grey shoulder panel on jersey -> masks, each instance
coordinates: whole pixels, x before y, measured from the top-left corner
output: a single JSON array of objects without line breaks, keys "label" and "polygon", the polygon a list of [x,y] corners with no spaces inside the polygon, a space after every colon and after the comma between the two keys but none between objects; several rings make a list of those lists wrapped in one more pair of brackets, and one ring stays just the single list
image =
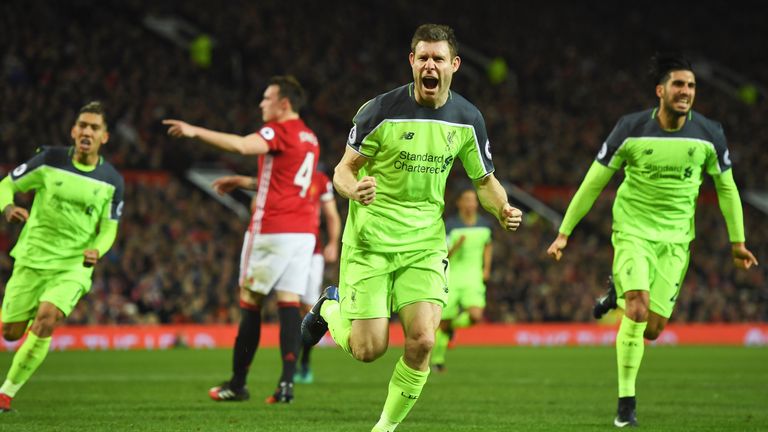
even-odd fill
[{"label": "grey shoulder panel on jersey", "polygon": [[628,138],[642,132],[649,120],[652,120],[653,110],[650,109],[633,113],[622,116],[602,145],[596,158],[598,162],[608,167],[612,158],[626,140]]},{"label": "grey shoulder panel on jersey", "polygon": [[48,164],[49,156],[53,154],[53,158],[57,152],[57,147],[42,146],[37,149],[36,154],[31,158],[25,162],[19,165],[10,172],[11,179],[15,181],[22,177],[23,177],[36,169]]},{"label": "grey shoulder panel on jersey", "polygon": [[435,120],[480,127],[485,130],[483,118],[478,109],[459,94],[452,92],[448,101],[442,108],[434,109],[418,105],[412,95],[412,84],[408,84],[378,96],[366,103],[354,117],[354,122],[358,127],[357,133],[363,137],[385,119],[394,119]]},{"label": "grey shoulder panel on jersey", "polygon": [[122,200],[124,185],[124,181],[122,177],[113,165],[100,156],[98,164],[92,171],[82,171],[76,168],[72,160],[74,150],[73,147],[46,147],[42,152],[45,156],[45,165],[71,172],[77,175],[89,178],[112,185],[115,189],[115,199]]},{"label": "grey shoulder panel on jersey", "polygon": [[723,128],[721,123],[711,120],[697,112],[693,112],[690,124],[692,132],[696,134],[701,139],[712,143],[718,160],[719,167],[721,172],[728,170],[732,166],[726,139]]}]

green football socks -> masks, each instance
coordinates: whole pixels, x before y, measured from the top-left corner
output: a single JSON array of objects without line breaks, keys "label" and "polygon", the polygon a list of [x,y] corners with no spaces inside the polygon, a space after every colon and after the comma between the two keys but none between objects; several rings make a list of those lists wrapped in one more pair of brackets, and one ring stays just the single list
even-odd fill
[{"label": "green football socks", "polygon": [[406,365],[401,356],[396,365],[389,384],[388,394],[379,422],[374,426],[373,431],[381,431],[392,432],[397,426],[407,415],[417,400],[426,381],[430,371],[420,371],[413,369]]},{"label": "green football socks", "polygon": [[619,397],[624,397],[635,396],[635,382],[642,359],[644,351],[644,343],[643,334],[648,322],[636,322],[625,316],[623,316],[617,335],[616,339]]},{"label": "green football socks", "polygon": [[342,317],[341,315],[339,302],[330,300],[324,302],[321,307],[320,314],[323,319],[328,323],[328,327],[332,337],[337,344],[346,352],[351,355],[352,355],[349,339],[351,331],[351,321]]},{"label": "green football socks", "polygon": [[29,379],[46,357],[51,343],[52,337],[41,338],[29,331],[26,339],[14,356],[6,380],[0,388],[0,392],[13,398],[17,392]]}]

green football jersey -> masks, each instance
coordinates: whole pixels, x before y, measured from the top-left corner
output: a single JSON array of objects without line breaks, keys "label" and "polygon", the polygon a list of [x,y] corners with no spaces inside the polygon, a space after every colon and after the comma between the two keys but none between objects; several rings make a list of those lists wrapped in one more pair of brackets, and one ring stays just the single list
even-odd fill
[{"label": "green football jersey", "polygon": [[30,214],[11,253],[18,265],[41,269],[64,269],[83,264],[83,251],[92,248],[101,221],[107,219],[118,220],[122,212],[123,202],[123,179],[114,167],[101,159],[92,171],[84,171],[72,161],[72,147],[48,147],[43,149],[27,162],[18,166],[9,174],[16,190],[24,192],[35,189],[35,195]]},{"label": "green football jersey", "polygon": [[467,226],[458,215],[446,220],[447,241],[449,249],[463,236],[463,243],[450,255],[450,273],[449,286],[483,284],[484,253],[486,245],[492,241],[492,225],[488,219],[478,215],[475,225]]},{"label": "green football jersey", "polygon": [[650,109],[622,117],[609,136],[597,155],[597,161],[610,168],[618,170],[625,163],[625,177],[617,192],[613,207],[613,229],[653,241],[676,242],[689,242],[695,237],[694,216],[696,203],[705,170],[710,175],[718,175],[732,167],[724,134],[720,124],[692,111],[688,115],[682,128],[672,131],[662,130],[656,117],[657,109]]},{"label": "green football jersey", "polygon": [[413,83],[379,96],[363,105],[354,118],[354,126],[349,134],[348,145],[369,160],[359,173],[359,178],[372,175],[377,181],[376,198],[369,207],[351,200],[342,242],[363,249],[384,252],[396,252],[429,249],[445,249],[445,232],[442,218],[446,182],[455,158],[460,158],[469,177],[474,180],[483,178],[494,171],[483,117],[477,108],[455,92],[451,92],[445,105],[436,110],[418,105],[413,94]]}]

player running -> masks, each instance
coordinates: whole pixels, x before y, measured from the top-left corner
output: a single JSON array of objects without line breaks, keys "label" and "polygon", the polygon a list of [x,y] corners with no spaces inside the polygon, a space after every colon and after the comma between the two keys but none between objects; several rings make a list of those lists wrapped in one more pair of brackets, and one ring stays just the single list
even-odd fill
[{"label": "player running", "polygon": [[[123,206],[124,181],[117,170],[98,153],[109,137],[105,113],[101,102],[91,102],[81,108],[71,131],[72,147],[44,147],[31,159],[17,167],[0,182],[0,207],[7,222],[26,223],[11,254],[15,261],[13,272],[7,283],[2,308],[2,336],[9,341],[20,340],[26,331],[27,336],[14,356],[5,381],[0,389],[0,412],[9,411],[12,399],[47,357],[55,326],[70,314],[80,299],[90,291],[94,267],[111,247],[115,239]],[[14,205],[14,193],[35,190],[35,197],[30,211]]]},{"label": "player running", "polygon": [[689,244],[695,235],[694,216],[697,196],[705,171],[713,179],[732,246],[731,251],[734,263],[739,268],[748,269],[758,261],[746,247],[741,204],[732,169],[725,137],[721,125],[692,110],[696,92],[695,75],[689,62],[680,56],[656,56],[652,70],[659,107],[627,115],[621,118],[603,145],[568,208],[557,237],[546,252],[556,260],[560,259],[574,228],[591,207],[614,173],[624,165],[625,177],[617,192],[613,207],[613,277],[616,293],[606,299],[616,298],[624,313],[616,338],[618,377],[618,409],[614,423],[616,427],[637,426],[635,382],[644,351],[643,338],[654,340],[660,335],[671,315],[689,263]]},{"label": "player running", "polygon": [[493,248],[492,241],[492,223],[478,213],[477,193],[473,190],[469,189],[462,191],[457,201],[458,214],[446,220],[448,249],[451,271],[447,304],[443,310],[441,323],[436,335],[431,362],[438,371],[444,371],[446,354],[449,343],[456,329],[469,327],[481,321],[486,303],[486,289],[485,282],[490,278]]},{"label": "player running", "polygon": [[461,96],[450,91],[451,80],[460,65],[453,29],[443,25],[426,24],[419,27],[413,36],[409,58],[414,82],[381,95],[364,104],[356,114],[344,156],[336,168],[333,180],[337,191],[351,202],[343,238],[339,289],[330,286],[301,325],[305,342],[317,343],[329,327],[336,343],[357,360],[371,362],[383,355],[388,347],[390,313],[398,313],[405,335],[405,353],[397,362],[389,384],[389,393],[374,431],[393,431],[415,404],[429,375],[429,359],[436,331],[448,294],[448,261],[442,217],[446,181],[455,159],[460,158],[467,173],[473,181],[482,204],[506,230],[516,230],[521,220],[521,212],[508,204],[506,192],[494,176],[490,148],[483,118],[478,109]]}]

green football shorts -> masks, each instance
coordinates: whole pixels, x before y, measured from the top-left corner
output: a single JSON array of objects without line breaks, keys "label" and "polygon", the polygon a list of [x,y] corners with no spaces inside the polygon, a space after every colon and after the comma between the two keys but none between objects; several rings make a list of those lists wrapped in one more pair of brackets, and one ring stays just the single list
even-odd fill
[{"label": "green football shorts", "polygon": [[485,308],[486,304],[486,285],[480,280],[473,284],[467,282],[461,283],[457,282],[453,284],[452,279],[449,283],[449,293],[447,303],[443,310],[442,319],[447,320],[457,317],[462,309],[466,309],[470,307],[474,307]]},{"label": "green football shorts", "polygon": [[2,322],[7,323],[28,321],[34,318],[41,302],[48,302],[53,304],[67,316],[71,313],[80,298],[90,290],[93,269],[85,267],[63,270],[37,269],[16,265],[6,285],[5,295],[2,306]]},{"label": "green football shorts", "polygon": [[649,291],[650,303],[649,307],[651,311],[666,318],[671,316],[689,264],[689,243],[671,243],[646,240],[626,233],[614,232],[612,236],[612,242],[614,247],[613,276],[617,292],[619,306],[625,308],[624,293],[631,290]]},{"label": "green football shorts", "polygon": [[447,278],[448,262],[445,250],[431,250],[400,252],[375,252],[344,245],[341,256],[339,289],[341,313],[344,318],[355,319],[389,318],[391,313],[399,311],[404,306],[418,302],[428,302],[444,307],[448,296]]}]

